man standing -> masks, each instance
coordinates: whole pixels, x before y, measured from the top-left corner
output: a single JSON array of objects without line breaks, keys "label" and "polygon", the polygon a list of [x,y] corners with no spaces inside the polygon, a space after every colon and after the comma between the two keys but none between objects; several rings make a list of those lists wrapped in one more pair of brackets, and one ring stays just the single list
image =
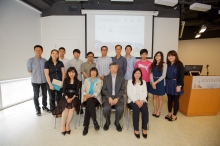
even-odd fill
[{"label": "man standing", "polygon": [[123,103],[124,105],[124,97],[123,97],[125,89],[125,83],[124,76],[117,74],[118,69],[118,65],[114,62],[109,65],[110,67],[110,74],[104,77],[103,84],[102,92],[104,96],[103,97],[103,113],[106,119],[106,122],[104,126],[104,130],[106,131],[109,129],[109,125],[111,124],[110,120],[111,110],[113,108],[115,108],[116,112],[115,116],[115,120],[114,124],[116,127],[117,131],[121,132],[122,130],[122,128],[120,124],[119,125],[119,121],[123,114],[124,108]]},{"label": "man standing", "polygon": [[[140,68],[142,72],[142,79],[146,82],[147,86],[147,90],[149,94],[149,87],[151,86],[150,81],[150,69],[152,62],[151,63],[148,59],[147,61],[148,50],[146,49],[142,49],[140,52],[141,59],[137,62],[136,61],[135,68]],[[148,95],[146,98],[148,102]]]},{"label": "man standing", "polygon": [[63,62],[65,70],[65,72],[66,72],[68,68],[67,67],[68,62],[69,60],[64,57],[66,56],[64,56],[66,53],[66,51],[64,47],[60,47],[59,50],[59,60]]},{"label": "man standing", "polygon": [[46,61],[46,59],[41,57],[41,56],[43,52],[43,47],[39,45],[35,45],[34,48],[35,57],[28,59],[27,64],[27,69],[30,74],[31,72],[31,80],[33,88],[34,94],[34,101],[36,112],[36,113],[39,117],[41,114],[41,109],[39,105],[39,99],[38,101],[40,88],[41,86],[42,94],[42,105],[43,105],[42,109],[48,111],[46,112],[50,112],[50,111],[47,107],[47,92],[46,79],[44,73],[44,65]]},{"label": "man standing", "polygon": [[125,77],[125,95],[126,99],[125,102],[125,106],[127,103],[127,84],[128,80],[132,79],[132,76],[136,61],[136,58],[135,57],[131,55],[132,47],[131,45],[127,45],[125,48],[126,55],[125,56],[125,57],[127,61],[127,68],[126,73],[124,79]]},{"label": "man standing", "polygon": [[92,67],[96,67],[96,63],[93,62],[94,56],[95,55],[91,52],[88,52],[87,55],[87,62],[84,62],[82,65],[81,70],[84,77],[84,81],[85,79],[90,77],[90,70]]},{"label": "man standing", "polygon": [[[80,58],[79,60],[80,54],[81,53],[79,49],[75,49],[74,48],[73,53],[74,58],[68,61],[68,65],[67,65],[68,67],[67,68],[71,67],[75,67],[76,70],[78,74],[79,86],[79,101],[81,101],[81,95],[82,81],[81,67],[83,62]],[[82,115],[82,110],[81,113]]]},{"label": "man standing", "polygon": [[101,52],[102,56],[97,59],[96,63],[96,67],[98,70],[99,75],[100,79],[102,79],[103,81],[104,77],[104,76],[108,75],[110,72],[109,68],[109,64],[112,63],[112,58],[108,56],[107,57],[108,47],[106,46],[102,46],[101,48]]},{"label": "man standing", "polygon": [[117,63],[118,65],[118,74],[124,77],[126,73],[127,66],[127,62],[125,57],[121,56],[122,46],[121,45],[117,45],[115,46],[116,56],[112,58],[112,61]]}]

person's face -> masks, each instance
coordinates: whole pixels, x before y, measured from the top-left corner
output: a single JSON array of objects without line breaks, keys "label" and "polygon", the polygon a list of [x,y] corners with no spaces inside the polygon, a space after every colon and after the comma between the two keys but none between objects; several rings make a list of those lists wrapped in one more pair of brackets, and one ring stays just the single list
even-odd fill
[{"label": "person's face", "polygon": [[96,71],[91,71],[91,77],[94,78],[97,76],[97,75]]},{"label": "person's face", "polygon": [[168,58],[169,61],[171,62],[175,62],[175,56],[169,55]]},{"label": "person's face", "polygon": [[118,69],[117,65],[111,65],[110,67],[110,71],[112,74],[116,74],[118,70]]},{"label": "person's face", "polygon": [[59,53],[57,51],[53,51],[51,54],[51,56],[53,60],[57,60],[58,56],[59,58]]},{"label": "person's face", "polygon": [[140,71],[136,71],[134,74],[134,78],[136,79],[140,79],[141,75],[141,72]]},{"label": "person's face", "polygon": [[141,55],[141,59],[146,60],[147,59],[147,55],[149,54],[145,53],[142,53]]},{"label": "person's face", "polygon": [[116,55],[120,55],[122,50],[123,49],[119,46],[118,45],[115,49],[116,53]]},{"label": "person's face", "polygon": [[156,62],[157,61],[160,61],[161,59],[161,54],[159,52],[155,57]]},{"label": "person's face", "polygon": [[108,51],[107,48],[103,47],[101,50],[101,54],[104,56],[106,56]]},{"label": "person's face", "polygon": [[92,62],[94,58],[93,54],[89,54],[87,57],[88,61],[91,62]]},{"label": "person's face", "polygon": [[65,53],[66,53],[65,50],[61,49],[59,51],[59,55],[62,57],[64,57]]},{"label": "person's face", "polygon": [[72,79],[75,77],[75,72],[73,71],[69,71],[71,72],[68,72],[69,77]]},{"label": "person's face", "polygon": [[41,48],[39,47],[38,47],[34,49],[34,52],[36,56],[41,56],[41,55],[43,52]]},{"label": "person's face", "polygon": [[125,54],[130,54],[132,50],[131,49],[130,47],[127,47],[125,51],[127,53]]},{"label": "person's face", "polygon": [[74,58],[78,59],[80,56],[80,54],[76,52],[75,51],[73,55],[74,57]]}]

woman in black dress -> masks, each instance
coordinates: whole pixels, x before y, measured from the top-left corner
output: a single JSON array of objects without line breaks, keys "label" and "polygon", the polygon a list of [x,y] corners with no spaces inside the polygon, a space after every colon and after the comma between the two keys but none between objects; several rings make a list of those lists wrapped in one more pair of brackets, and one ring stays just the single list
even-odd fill
[{"label": "woman in black dress", "polygon": [[72,119],[75,110],[79,111],[78,110],[79,104],[78,94],[79,90],[79,81],[77,78],[78,73],[74,67],[69,67],[66,73],[66,78],[64,79],[63,88],[63,96],[60,100],[56,109],[55,110],[55,114],[58,115],[62,113],[62,123],[61,132],[64,136],[67,132],[67,134],[70,134],[71,130],[70,127],[70,123]]}]

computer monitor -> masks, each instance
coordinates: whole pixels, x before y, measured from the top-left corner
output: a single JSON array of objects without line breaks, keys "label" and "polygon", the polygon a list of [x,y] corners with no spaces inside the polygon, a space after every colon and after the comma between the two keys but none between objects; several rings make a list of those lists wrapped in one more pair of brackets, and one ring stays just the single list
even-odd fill
[{"label": "computer monitor", "polygon": [[198,76],[200,75],[202,71],[203,65],[185,65],[185,73],[183,74],[187,75]]}]

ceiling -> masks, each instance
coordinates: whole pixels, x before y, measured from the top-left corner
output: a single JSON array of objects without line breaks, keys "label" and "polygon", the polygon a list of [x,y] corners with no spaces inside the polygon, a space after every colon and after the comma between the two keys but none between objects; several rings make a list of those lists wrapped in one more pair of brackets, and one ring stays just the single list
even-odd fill
[{"label": "ceiling", "polygon": [[[114,10],[126,10],[149,11],[159,11],[158,17],[163,17],[180,18],[180,31],[181,29],[181,22],[183,21],[185,22],[182,37],[178,39],[182,40],[195,39],[196,34],[203,24],[207,26],[207,30],[203,33],[199,39],[220,37],[220,14],[217,13],[220,9],[220,0],[179,0],[179,2],[176,6],[172,7],[154,4],[154,0],[135,0],[131,3],[119,2],[111,2],[111,0],[90,0],[87,2],[65,2],[65,0],[21,0],[24,2],[41,11],[42,13],[42,17],[54,15],[81,15],[81,9],[91,9]],[[202,3],[212,5],[212,9],[206,12],[202,12],[190,10],[189,6],[195,2]]]}]

